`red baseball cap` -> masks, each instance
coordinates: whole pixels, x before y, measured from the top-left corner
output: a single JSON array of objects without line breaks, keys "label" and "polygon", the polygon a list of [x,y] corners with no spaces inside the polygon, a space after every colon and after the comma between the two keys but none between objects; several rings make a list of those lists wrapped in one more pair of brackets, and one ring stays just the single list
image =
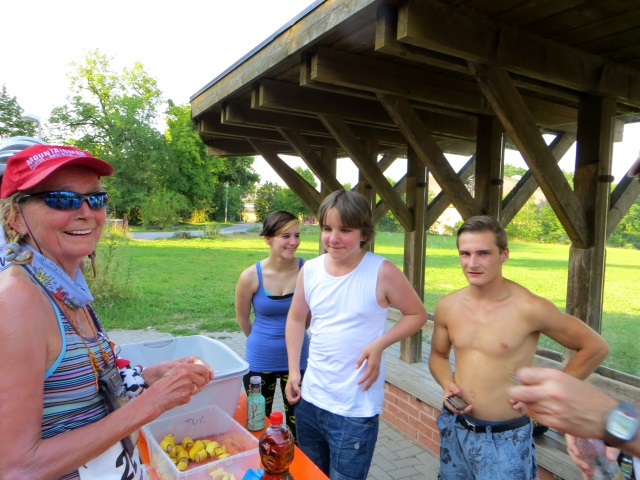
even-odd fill
[{"label": "red baseball cap", "polygon": [[18,191],[23,191],[31,189],[36,186],[60,168],[71,165],[80,165],[91,169],[99,176],[109,176],[114,173],[114,169],[109,163],[94,157],[88,152],[69,146],[43,145],[34,145],[23,150],[9,158],[2,179],[2,184],[0,192],[0,198],[6,198]]}]

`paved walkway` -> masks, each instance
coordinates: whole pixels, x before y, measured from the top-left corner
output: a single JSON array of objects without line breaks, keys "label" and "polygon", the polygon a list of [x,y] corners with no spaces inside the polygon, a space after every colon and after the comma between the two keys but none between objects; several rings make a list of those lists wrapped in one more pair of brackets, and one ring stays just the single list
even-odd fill
[{"label": "paved walkway", "polygon": [[[179,229],[181,230],[159,231],[146,231],[142,232],[134,231],[130,231],[131,238],[141,240],[151,240],[169,238],[176,236],[176,234],[188,234],[194,237],[200,237],[204,235],[204,230],[194,229]],[[262,227],[260,223],[240,223],[238,224],[234,224],[227,227],[221,228],[220,233],[223,235],[228,235],[236,233],[245,233],[253,229]]]},{"label": "paved walkway", "polygon": [[[372,465],[367,480],[437,480],[438,460],[436,455],[409,440],[385,422],[381,420],[380,428]],[[134,343],[171,337],[172,335],[152,330],[118,330],[109,330],[109,337],[118,344]],[[240,332],[219,332],[206,334],[210,337],[225,343],[244,359],[245,347],[245,336]],[[276,399],[276,405],[282,402],[278,395]]]}]

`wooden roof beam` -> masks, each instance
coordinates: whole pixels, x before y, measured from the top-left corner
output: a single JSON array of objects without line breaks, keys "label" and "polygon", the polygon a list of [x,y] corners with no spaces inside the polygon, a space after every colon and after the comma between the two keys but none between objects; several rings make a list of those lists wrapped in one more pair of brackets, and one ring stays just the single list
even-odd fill
[{"label": "wooden roof beam", "polygon": [[[257,154],[255,149],[247,140],[238,138],[233,139],[213,137],[206,135],[201,135],[206,145],[206,154],[210,156],[252,156]],[[270,146],[275,153],[291,155],[295,154],[292,147],[285,143],[279,145],[273,144]]]},{"label": "wooden roof beam", "polygon": [[[451,204],[450,200],[446,193],[442,189],[429,204],[427,212],[427,218],[425,223],[425,227],[427,230],[432,226]],[[461,182],[465,183],[475,174],[476,160],[475,154],[471,156],[471,157],[460,170],[457,175],[459,176]]]},{"label": "wooden roof beam", "polygon": [[343,187],[332,172],[322,160],[318,154],[298,131],[293,129],[279,129],[280,134],[285,138],[312,171],[320,180],[324,184],[332,191],[341,190]]},{"label": "wooden roof beam", "polygon": [[[198,121],[198,134],[205,135],[221,138],[232,138],[236,137],[241,138],[248,139],[252,138],[267,141],[273,143],[283,143],[285,140],[282,135],[275,130],[270,130],[263,128],[259,128],[217,124],[206,117]],[[320,148],[329,147],[337,148],[339,146],[336,141],[328,135],[318,136],[309,135],[303,137],[309,145]]]},{"label": "wooden roof beam", "polygon": [[403,133],[421,161],[430,171],[437,182],[452,202],[463,218],[467,218],[482,213],[477,203],[455,172],[446,158],[435,142],[429,130],[421,121],[415,111],[404,97],[378,94],[378,98]]},{"label": "wooden roof beam", "polygon": [[624,216],[625,216],[640,194],[640,182],[638,179],[625,176],[617,185],[611,194],[608,220],[607,223],[607,238],[609,238]]},{"label": "wooden roof beam", "polygon": [[251,139],[249,141],[254,148],[267,162],[287,185],[302,201],[309,210],[313,212],[317,212],[321,201],[320,193],[312,186],[300,175],[280,158],[275,150],[267,143],[259,140]]},{"label": "wooden roof beam", "polygon": [[541,135],[529,110],[506,72],[495,68],[470,62],[470,68],[474,73],[482,90],[505,129],[520,151],[528,166],[569,237],[577,248],[587,248],[589,241],[588,224],[585,211],[565,178],[553,155]]},{"label": "wooden roof beam", "polygon": [[[333,115],[341,118],[348,123],[357,123],[361,125],[374,125],[380,127],[396,127],[387,113],[375,99],[368,99],[306,88],[289,83],[264,79],[253,89],[251,103],[252,108],[291,112],[296,112],[300,114]],[[429,127],[435,134],[457,138],[474,139],[477,132],[477,120],[472,116],[458,117],[421,111],[418,114],[425,125]]]},{"label": "wooden roof beam", "polygon": [[[505,70],[585,93],[616,98],[618,102],[640,108],[640,76],[638,72],[577,49],[512,28],[437,1],[409,0],[398,10],[397,41],[480,64],[498,65]],[[451,25],[455,25],[456,35],[451,34]]]},{"label": "wooden roof beam", "polygon": [[[238,102],[234,102],[222,108],[222,124],[255,126],[256,128],[283,129],[293,129],[305,134],[320,136],[331,137],[331,135],[317,117],[312,117],[278,111],[253,109]],[[367,137],[377,139],[380,144],[401,146],[407,144],[403,136],[398,132],[389,128],[378,127],[370,125],[353,124],[348,122],[356,135],[360,138]]]},{"label": "wooden roof beam", "polygon": [[[329,138],[333,138],[319,119],[284,112],[255,109],[242,105],[238,102],[232,102],[223,107],[221,115],[222,125],[255,127],[256,129],[269,130],[295,130],[303,134],[312,146],[323,147],[322,142],[313,139],[313,136],[323,136]],[[396,146],[404,150],[406,149],[406,140],[402,133],[395,129],[348,123],[358,138],[375,138],[381,146]],[[434,135],[435,140],[444,152],[462,155],[471,155],[475,150],[475,141]],[[277,142],[276,138],[271,135],[260,136],[258,132],[253,132],[251,136]],[[199,124],[206,121],[207,116],[203,116],[198,120]],[[210,126],[203,127],[199,129],[206,128],[213,130]]]},{"label": "wooden roof beam", "polygon": [[[398,41],[397,36],[398,16],[396,7],[385,3],[377,10],[375,45],[375,51],[407,59],[423,64],[461,73],[470,74],[469,68],[466,60]],[[575,103],[579,102],[579,95],[575,92],[566,88],[560,87],[526,77],[514,76],[512,78],[515,85],[529,90],[543,93]]]},{"label": "wooden roof beam", "polygon": [[402,199],[389,183],[375,160],[371,158],[363,144],[354,134],[343,120],[335,116],[325,115],[321,115],[320,118],[327,128],[333,135],[354,163],[375,189],[378,194],[385,202],[406,231],[414,231],[412,214]]},{"label": "wooden roof beam", "polygon": [[[405,67],[389,62],[320,46],[313,55],[309,56],[308,65],[300,73],[308,78],[301,79],[301,83],[316,82],[363,90],[376,94],[400,95],[416,102],[422,102],[474,114],[493,115],[476,83]],[[534,116],[537,124],[548,128],[561,129],[563,125],[577,123],[577,109],[539,99],[523,97]]]},{"label": "wooden roof beam", "polygon": [[[380,220],[390,209],[388,205],[382,199],[377,203],[373,213],[373,221],[376,225]],[[397,181],[393,187],[397,194],[401,197],[406,193],[407,175],[405,174]]]},{"label": "wooden roof beam", "polygon": [[[538,187],[538,185],[530,169],[522,177],[509,193],[507,194],[502,203],[502,212],[500,220],[503,226],[508,225],[531,197]],[[575,142],[576,135],[568,133],[561,133],[552,142],[549,147],[557,162],[559,162]]]},{"label": "wooden roof beam", "polygon": [[239,85],[248,85],[264,76],[275,68],[288,61],[294,61],[307,45],[327,35],[327,33],[342,26],[361,11],[369,8],[374,0],[351,0],[345,4],[341,2],[323,2],[315,7],[312,14],[303,16],[286,28],[279,31],[277,36],[270,41],[260,45],[240,62],[235,64],[218,77],[210,82],[191,97],[192,118],[196,118],[204,113],[214,105],[234,95]]}]

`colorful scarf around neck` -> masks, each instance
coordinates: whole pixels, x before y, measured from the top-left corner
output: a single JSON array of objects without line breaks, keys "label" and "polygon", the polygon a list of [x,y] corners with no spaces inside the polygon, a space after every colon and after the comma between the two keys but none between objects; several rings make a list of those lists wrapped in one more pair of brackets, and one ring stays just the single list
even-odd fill
[{"label": "colorful scarf around neck", "polygon": [[79,267],[76,270],[74,280],[58,265],[50,259],[28,245],[24,244],[21,248],[31,251],[33,255],[32,263],[25,266],[33,276],[52,296],[60,301],[71,310],[82,308],[94,300],[90,292],[87,284]]}]

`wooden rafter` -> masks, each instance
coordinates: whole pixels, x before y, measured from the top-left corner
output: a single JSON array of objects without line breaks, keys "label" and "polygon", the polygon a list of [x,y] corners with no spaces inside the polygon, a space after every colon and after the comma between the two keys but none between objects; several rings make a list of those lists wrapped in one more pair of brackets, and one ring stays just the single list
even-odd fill
[{"label": "wooden rafter", "polygon": [[607,238],[609,238],[624,216],[625,216],[640,194],[640,182],[636,178],[632,178],[625,176],[617,185],[611,195],[610,206],[607,227]]},{"label": "wooden rafter", "polygon": [[378,194],[382,198],[388,203],[389,207],[406,231],[410,231],[414,230],[412,214],[400,197],[386,179],[377,164],[368,153],[367,149],[353,133],[345,122],[336,116],[321,115],[320,118],[327,128],[341,145],[354,163],[375,189]]},{"label": "wooden rafter", "polygon": [[440,186],[446,193],[463,218],[467,218],[481,213],[478,205],[459,178],[440,149],[434,141],[429,130],[423,124],[407,100],[398,96],[379,94],[378,98],[384,107],[406,137],[408,143],[412,146],[421,162],[428,168]]},{"label": "wooden rafter", "polygon": [[[251,104],[252,108],[292,112],[304,115],[316,114],[338,116],[350,124],[355,123],[389,128],[395,126],[388,115],[373,95],[366,97],[358,97],[302,87],[284,82],[269,80],[263,80],[253,89]],[[475,138],[476,128],[475,117],[444,115],[426,111],[420,111],[419,116],[425,124],[429,126],[434,133],[453,137],[469,139]]]},{"label": "wooden rafter", "polygon": [[[311,81],[363,90],[368,92],[402,96],[411,101],[425,103],[460,111],[488,115],[494,114],[486,103],[476,83],[457,79],[400,66],[390,62],[323,47],[319,47],[309,59],[309,76]],[[564,125],[577,123],[577,109],[534,98],[524,97],[524,101],[535,114],[536,121],[539,125],[556,129],[562,129]]]},{"label": "wooden rafter", "polygon": [[[257,139],[272,143],[286,143],[286,141],[278,131],[261,128],[242,126],[215,124],[209,120],[210,116],[199,123],[199,133],[202,135],[208,135],[227,138]],[[302,137],[307,143],[313,147],[338,147],[337,143],[329,135],[321,136],[308,135]]]},{"label": "wooden rafter", "polygon": [[589,235],[588,224],[585,212],[558,166],[554,157],[544,140],[523,100],[505,71],[491,67],[470,63],[470,67],[486,97],[496,114],[500,119],[506,131],[517,146],[532,173],[574,245],[578,248],[585,248],[589,243]]},{"label": "wooden rafter", "polygon": [[[376,204],[376,208],[373,212],[373,220],[376,224],[390,209],[387,203],[385,203],[382,199]],[[406,173],[393,185],[393,187],[397,194],[401,197],[406,194]]]},{"label": "wooden rafter", "polygon": [[[522,73],[533,78],[582,92],[614,97],[620,102],[640,108],[640,91],[637,87],[640,82],[638,72],[615,64],[600,57],[532,34],[461,10],[437,1],[408,0],[399,10],[397,33],[398,41],[476,63],[498,65],[509,72]],[[451,26],[456,24],[456,35],[451,35]]]},{"label": "wooden rafter", "polygon": [[[222,111],[222,124],[250,126],[265,129],[294,129],[306,136],[319,136],[331,138],[331,135],[317,117],[308,117],[309,111],[304,115],[283,111],[266,110],[242,105],[237,101],[224,107]],[[404,138],[400,133],[387,128],[377,127],[370,125],[349,124],[359,138],[366,137],[377,138],[382,145],[404,145]]]},{"label": "wooden rafter", "polygon": [[[502,210],[500,220],[502,225],[505,226],[509,224],[533,194],[538,187],[538,184],[529,169],[525,174],[505,197],[502,203]],[[567,133],[561,133],[551,142],[549,148],[558,163],[575,142],[575,135]]]},{"label": "wooden rafter", "polygon": [[[429,229],[452,203],[444,190],[441,190],[429,204],[427,214],[425,228]],[[473,155],[460,170],[457,175],[458,175],[461,182],[464,183],[474,174],[476,163],[475,155]]]},{"label": "wooden rafter", "polygon": [[282,136],[288,141],[311,170],[331,191],[342,189],[342,186],[333,173],[322,161],[320,157],[312,148],[303,136],[297,130],[291,129],[279,129]]},{"label": "wooden rafter", "polygon": [[313,212],[317,211],[321,202],[320,193],[316,190],[301,176],[281,159],[271,146],[265,142],[258,140],[249,140],[254,147],[283,180],[287,185],[303,202],[308,209]]}]

